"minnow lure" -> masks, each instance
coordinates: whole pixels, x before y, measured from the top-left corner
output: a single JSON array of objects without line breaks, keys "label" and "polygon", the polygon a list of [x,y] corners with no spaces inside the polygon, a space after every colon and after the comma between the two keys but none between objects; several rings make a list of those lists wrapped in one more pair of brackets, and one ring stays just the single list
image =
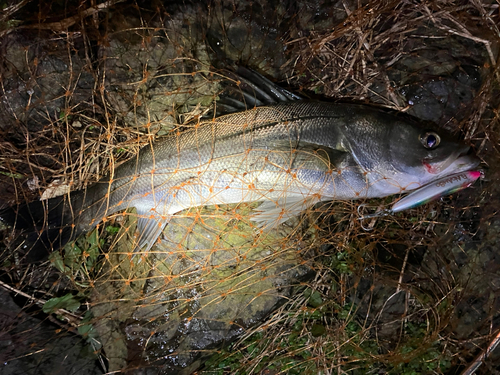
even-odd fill
[{"label": "minnow lure", "polygon": [[389,209],[381,210],[372,214],[362,215],[359,210],[364,206],[358,207],[358,212],[360,216],[359,220],[393,215],[398,212],[417,207],[438,199],[441,197],[451,194],[469,187],[478,179],[483,176],[483,171],[466,171],[464,172],[456,173],[437,180],[418,189],[409,194],[398,201]]}]

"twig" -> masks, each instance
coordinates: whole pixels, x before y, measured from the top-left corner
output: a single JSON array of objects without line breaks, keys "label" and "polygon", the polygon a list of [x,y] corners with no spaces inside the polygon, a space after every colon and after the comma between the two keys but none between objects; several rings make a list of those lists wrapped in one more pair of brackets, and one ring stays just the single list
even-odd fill
[{"label": "twig", "polygon": [[[25,297],[30,300],[34,302],[38,305],[43,306],[47,302],[43,299],[37,298],[26,293],[7,284],[1,281],[0,282],[0,286],[9,291]],[[74,326],[78,326],[77,322],[83,318],[67,310],[63,309],[58,309],[53,312],[65,318],[70,324]]]},{"label": "twig", "polygon": [[24,28],[25,29],[41,29],[50,30],[58,32],[66,31],[70,26],[72,26],[84,18],[91,16],[101,11],[103,11],[125,0],[109,0],[96,6],[87,8],[75,16],[69,17],[60,21],[48,23],[42,23],[30,25],[21,25],[14,29]]},{"label": "twig", "polygon": [[13,4],[7,7],[0,12],[0,21],[5,21],[11,17],[9,16],[11,16],[18,11],[27,4],[30,0],[23,0],[18,3],[14,4]]}]

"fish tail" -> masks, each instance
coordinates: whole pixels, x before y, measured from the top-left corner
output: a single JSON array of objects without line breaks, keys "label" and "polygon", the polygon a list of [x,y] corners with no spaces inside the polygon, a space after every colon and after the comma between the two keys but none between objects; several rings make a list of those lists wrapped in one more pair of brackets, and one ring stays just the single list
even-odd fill
[{"label": "fish tail", "polygon": [[14,241],[15,246],[19,246],[20,253],[25,257],[28,262],[36,262],[45,259],[52,251],[57,250],[76,237],[78,233],[75,217],[71,212],[75,212],[80,207],[75,207],[81,199],[77,196],[69,199],[68,195],[60,196],[45,200],[39,200],[2,209],[0,209],[0,220],[6,225],[14,229],[14,233],[19,234],[16,238],[20,238],[24,241]]}]

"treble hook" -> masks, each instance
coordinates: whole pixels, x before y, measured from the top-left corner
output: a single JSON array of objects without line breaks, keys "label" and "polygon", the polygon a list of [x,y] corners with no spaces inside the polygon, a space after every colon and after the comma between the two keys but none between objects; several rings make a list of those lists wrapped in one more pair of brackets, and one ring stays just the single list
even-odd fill
[{"label": "treble hook", "polygon": [[364,203],[358,206],[357,211],[359,217],[357,218],[359,219],[361,228],[366,231],[370,231],[373,230],[374,222],[370,223],[370,227],[367,227],[363,224],[364,220],[369,219],[373,219],[375,218],[388,216],[394,214],[393,210],[387,209],[383,209],[370,214],[363,215],[361,211],[361,209],[362,209],[368,205]]}]

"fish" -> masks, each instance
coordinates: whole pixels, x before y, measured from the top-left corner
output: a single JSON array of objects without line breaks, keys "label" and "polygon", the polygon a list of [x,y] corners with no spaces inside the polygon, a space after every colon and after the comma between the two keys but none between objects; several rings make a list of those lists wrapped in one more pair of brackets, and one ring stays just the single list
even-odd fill
[{"label": "fish", "polygon": [[470,170],[479,164],[479,159],[470,153],[470,147],[430,124],[421,124],[399,113],[364,104],[306,100],[280,87],[258,73],[248,70],[241,70],[240,89],[246,85],[244,103],[229,97],[225,104],[235,112],[200,119],[187,130],[170,135],[141,149],[136,156],[115,168],[110,174],[87,188],[43,201],[36,201],[0,210],[0,220],[25,234],[24,247],[34,249],[35,254],[48,253],[60,248],[80,235],[93,229],[109,215],[133,207],[137,210],[139,235],[135,252],[147,253],[156,242],[172,216],[183,210],[201,206],[261,202],[250,218],[257,228],[269,230],[319,202],[379,198],[412,191],[447,176]]}]

